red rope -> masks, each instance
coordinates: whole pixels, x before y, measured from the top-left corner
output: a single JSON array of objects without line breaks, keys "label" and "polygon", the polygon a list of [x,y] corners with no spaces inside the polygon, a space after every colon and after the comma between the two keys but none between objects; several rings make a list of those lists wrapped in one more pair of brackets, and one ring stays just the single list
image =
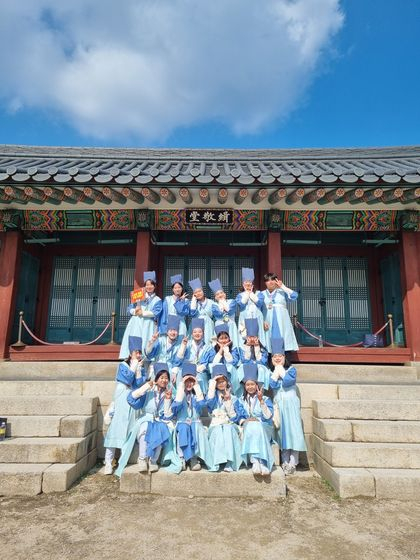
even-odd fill
[{"label": "red rope", "polygon": [[[348,345],[338,345],[327,341],[322,339],[318,336],[312,333],[307,329],[298,321],[296,319],[296,325],[298,326],[307,334],[320,342],[321,341],[327,346],[344,348],[349,347],[355,347],[362,346],[364,342],[360,342]],[[390,321],[387,321],[378,331],[374,333],[374,337],[375,336],[381,333],[388,325]]]},{"label": "red rope", "polygon": [[[49,343],[42,340],[37,337],[29,328],[24,320],[22,320],[22,323],[25,328],[31,337],[35,340],[41,344],[46,345],[57,345],[54,343]],[[99,336],[92,341],[86,343],[82,343],[78,345],[80,346],[89,345],[93,344],[99,340],[105,333],[113,321],[111,319]]]}]

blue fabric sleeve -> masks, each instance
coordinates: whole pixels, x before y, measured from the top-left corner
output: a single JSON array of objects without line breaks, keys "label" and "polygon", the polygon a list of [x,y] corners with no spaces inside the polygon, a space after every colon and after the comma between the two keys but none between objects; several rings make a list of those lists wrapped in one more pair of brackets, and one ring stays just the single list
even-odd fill
[{"label": "blue fabric sleeve", "polygon": [[282,382],[283,387],[290,387],[296,384],[296,377],[297,373],[295,367],[291,366],[287,370]]},{"label": "blue fabric sleeve", "polygon": [[129,369],[129,366],[124,362],[120,364],[119,365],[116,376],[116,381],[123,383],[128,386],[130,387],[133,385],[135,378],[135,373]]},{"label": "blue fabric sleeve", "polygon": [[209,399],[206,399],[206,405],[209,413],[212,413],[218,406],[218,401],[217,392],[216,394],[213,398]]},{"label": "blue fabric sleeve", "polygon": [[135,309],[137,304],[135,303],[131,303],[131,304],[127,306],[127,315],[128,313],[131,317],[131,315],[130,311],[134,309]]},{"label": "blue fabric sleeve", "polygon": [[151,310],[153,313],[155,317],[155,319],[159,319],[162,312],[162,308],[163,306],[162,301],[159,297],[158,299],[153,305]]},{"label": "blue fabric sleeve", "polygon": [[264,305],[264,296],[263,292],[259,291],[257,292],[258,300],[256,303],[257,308],[261,310],[263,309]]},{"label": "blue fabric sleeve", "polygon": [[276,390],[280,389],[282,385],[282,382],[280,378],[277,382],[270,377],[269,385],[271,389]]},{"label": "blue fabric sleeve", "polygon": [[[160,342],[158,338],[153,345],[151,350],[150,351],[150,352],[145,351],[145,356],[150,360],[152,360],[159,354],[160,350]],[[146,343],[146,347],[147,349],[147,345]]]},{"label": "blue fabric sleeve", "polygon": [[218,319],[223,319],[224,314],[223,313],[220,309],[217,303],[213,303],[212,306],[212,314],[213,318]]},{"label": "blue fabric sleeve", "polygon": [[286,297],[291,301],[294,301],[298,299],[298,293],[294,291],[290,294],[290,295],[286,293]]},{"label": "blue fabric sleeve", "polygon": [[243,304],[241,300],[241,299],[243,292],[241,292],[236,296],[235,300],[241,312],[242,311],[246,309],[246,304]]},{"label": "blue fabric sleeve", "polygon": [[233,359],[232,365],[236,367],[238,364],[240,360],[240,354],[238,348],[234,347],[231,350],[231,352]]},{"label": "blue fabric sleeve", "polygon": [[128,403],[133,409],[138,410],[144,407],[145,403],[146,403],[147,393],[138,398],[136,398],[132,396],[132,392],[130,392],[127,397],[127,401]]},{"label": "blue fabric sleeve", "polygon": [[132,388],[133,390],[141,387],[147,380],[147,376],[145,371],[144,368],[142,368],[141,375],[142,376],[138,378],[136,377],[135,376],[133,381]]},{"label": "blue fabric sleeve", "polygon": [[199,414],[201,414],[202,409],[204,408],[206,404],[206,400],[205,398],[199,401],[196,397],[197,396],[193,395],[192,403],[194,408],[197,412]]},{"label": "blue fabric sleeve", "polygon": [[200,358],[199,359],[199,363],[208,366],[209,363],[214,359],[215,353],[214,348],[212,347],[207,347],[209,348],[205,348]]},{"label": "blue fabric sleeve", "polygon": [[190,311],[190,304],[189,300],[183,299],[184,300],[178,299],[174,304],[177,314],[183,317],[185,317],[189,315]]},{"label": "blue fabric sleeve", "polygon": [[229,315],[234,315],[236,311],[236,308],[237,304],[236,299],[232,299],[228,300],[229,307],[228,312]]},{"label": "blue fabric sleeve", "polygon": [[262,421],[263,422],[271,424],[273,420],[273,413],[274,409],[273,408],[273,404],[270,398],[266,397],[262,397],[264,401],[271,413],[271,417],[268,419],[267,419],[262,415],[261,419]]},{"label": "blue fabric sleeve", "polygon": [[266,365],[268,361],[268,353],[265,349],[261,348],[261,359],[256,363],[259,363],[263,365]]},{"label": "blue fabric sleeve", "polygon": [[171,406],[173,415],[175,416],[179,415],[178,414],[182,409],[184,405],[184,400],[181,402],[174,400]]},{"label": "blue fabric sleeve", "polygon": [[236,398],[232,396],[234,409],[235,410],[236,416],[230,419],[233,423],[239,424],[241,420],[246,418],[246,415],[245,410],[238,398]]},{"label": "blue fabric sleeve", "polygon": [[166,297],[162,305],[162,312],[160,316],[159,323],[159,333],[161,334],[165,334],[167,329],[168,311],[168,305]]}]

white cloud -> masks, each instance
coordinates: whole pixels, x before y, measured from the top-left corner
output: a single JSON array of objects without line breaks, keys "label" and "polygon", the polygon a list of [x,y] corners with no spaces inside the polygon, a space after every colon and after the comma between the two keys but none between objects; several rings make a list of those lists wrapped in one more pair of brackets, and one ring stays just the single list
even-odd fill
[{"label": "white cloud", "polygon": [[0,99],[11,111],[26,108],[43,109],[59,115],[84,134],[102,139],[131,137],[147,141],[162,141],[177,128],[213,121],[225,124],[237,134],[259,133],[273,121],[286,118],[297,105],[313,79],[323,55],[344,21],[338,0],[211,0],[81,0],[0,0]]}]

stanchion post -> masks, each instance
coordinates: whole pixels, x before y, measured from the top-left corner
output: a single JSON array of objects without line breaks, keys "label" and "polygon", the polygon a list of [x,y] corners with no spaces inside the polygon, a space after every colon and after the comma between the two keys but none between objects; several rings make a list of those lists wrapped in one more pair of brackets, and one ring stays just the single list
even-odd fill
[{"label": "stanchion post", "polygon": [[116,344],[115,339],[115,322],[116,312],[114,311],[112,312],[111,323],[111,340],[109,344],[115,345]]},{"label": "stanchion post", "polygon": [[18,335],[18,339],[16,343],[12,344],[12,347],[26,347],[25,343],[23,343],[22,338],[22,331],[24,316],[24,311],[20,311],[19,314],[19,318]]},{"label": "stanchion post", "polygon": [[394,340],[394,336],[393,321],[393,317],[392,313],[387,315],[388,319],[388,323],[390,339],[390,343],[389,347],[393,348],[397,346],[395,345]]}]

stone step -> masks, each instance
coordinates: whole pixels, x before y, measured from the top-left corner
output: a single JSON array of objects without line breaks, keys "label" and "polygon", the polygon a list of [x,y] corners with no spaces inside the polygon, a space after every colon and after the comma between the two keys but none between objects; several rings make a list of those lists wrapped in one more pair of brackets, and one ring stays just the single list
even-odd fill
[{"label": "stone step", "polygon": [[97,428],[97,416],[96,415],[82,416],[71,415],[65,416],[8,416],[6,437],[82,437],[87,435]]},{"label": "stone step", "polygon": [[0,442],[0,463],[75,463],[96,448],[96,432],[92,432],[90,435],[80,438],[11,438]]},{"label": "stone step", "polygon": [[43,475],[42,488],[42,492],[46,493],[59,492],[63,492],[69,489],[75,481],[95,466],[97,459],[96,447],[95,448],[75,463],[69,464],[58,463],[50,465]]},{"label": "stone step", "polygon": [[154,494],[176,497],[209,497],[213,498],[224,497],[248,497],[275,500],[286,496],[286,486],[285,477],[282,469],[278,468],[272,472],[270,477],[266,478],[259,476],[254,477],[251,470],[242,469],[234,473],[211,473],[204,470],[197,472],[186,471],[179,474],[168,473],[162,469],[152,474],[139,474],[137,465],[127,466],[123,473],[120,482],[120,491],[127,493]]},{"label": "stone step", "polygon": [[398,443],[420,443],[420,421],[359,420],[323,419],[313,418],[313,433],[325,441],[333,442],[340,441]]},{"label": "stone step", "polygon": [[318,418],[354,419],[377,420],[420,420],[420,401],[399,401],[373,400],[369,401],[339,400],[319,401],[313,400],[313,415]]},{"label": "stone step", "polygon": [[351,383],[366,383],[370,384],[381,383],[416,383],[418,380],[418,373],[416,367],[412,366],[379,365],[345,364],[315,364],[303,363],[297,365],[298,382],[308,382]]},{"label": "stone step", "polygon": [[420,401],[420,384],[412,385],[390,385],[363,385],[341,384],[338,387],[338,398],[344,400],[387,400]]},{"label": "stone step", "polygon": [[412,443],[370,443],[348,442],[328,442],[324,441],[314,434],[312,437],[313,451],[333,467],[358,468],[362,467],[369,468],[384,468],[385,466],[390,469],[420,469],[420,444]]},{"label": "stone step", "polygon": [[107,405],[111,402],[115,386],[115,381],[111,380],[69,380],[65,381],[61,380],[21,380],[18,379],[14,380],[0,380],[0,394],[2,397],[11,396],[18,396],[22,397],[27,396],[75,396],[98,397],[102,405]]},{"label": "stone step", "polygon": [[34,397],[26,396],[15,396],[3,397],[0,397],[0,415],[5,417],[12,416],[33,416],[40,415],[44,416],[71,415],[91,415],[96,413],[99,399],[95,398],[76,396],[62,396],[60,399],[55,396],[38,396]]},{"label": "stone step", "polygon": [[107,380],[114,380],[119,361],[96,362],[55,361],[57,362],[49,361],[43,362],[39,361],[23,362],[18,362],[10,361],[8,362],[0,362],[0,378],[4,380],[15,380],[19,379],[24,380],[58,380],[62,381],[69,380],[84,380],[88,379]]},{"label": "stone step", "polygon": [[[42,493],[42,485],[43,473],[50,465],[49,463],[43,464],[22,464],[8,463],[6,464],[0,464],[0,496],[33,496]],[[4,442],[0,442],[0,447],[2,446]]]},{"label": "stone step", "polygon": [[420,501],[420,470],[416,469],[394,469],[372,468],[337,468],[330,465],[316,453],[314,453],[314,465],[319,475],[330,483],[341,498],[351,498],[360,496],[413,501]]}]

